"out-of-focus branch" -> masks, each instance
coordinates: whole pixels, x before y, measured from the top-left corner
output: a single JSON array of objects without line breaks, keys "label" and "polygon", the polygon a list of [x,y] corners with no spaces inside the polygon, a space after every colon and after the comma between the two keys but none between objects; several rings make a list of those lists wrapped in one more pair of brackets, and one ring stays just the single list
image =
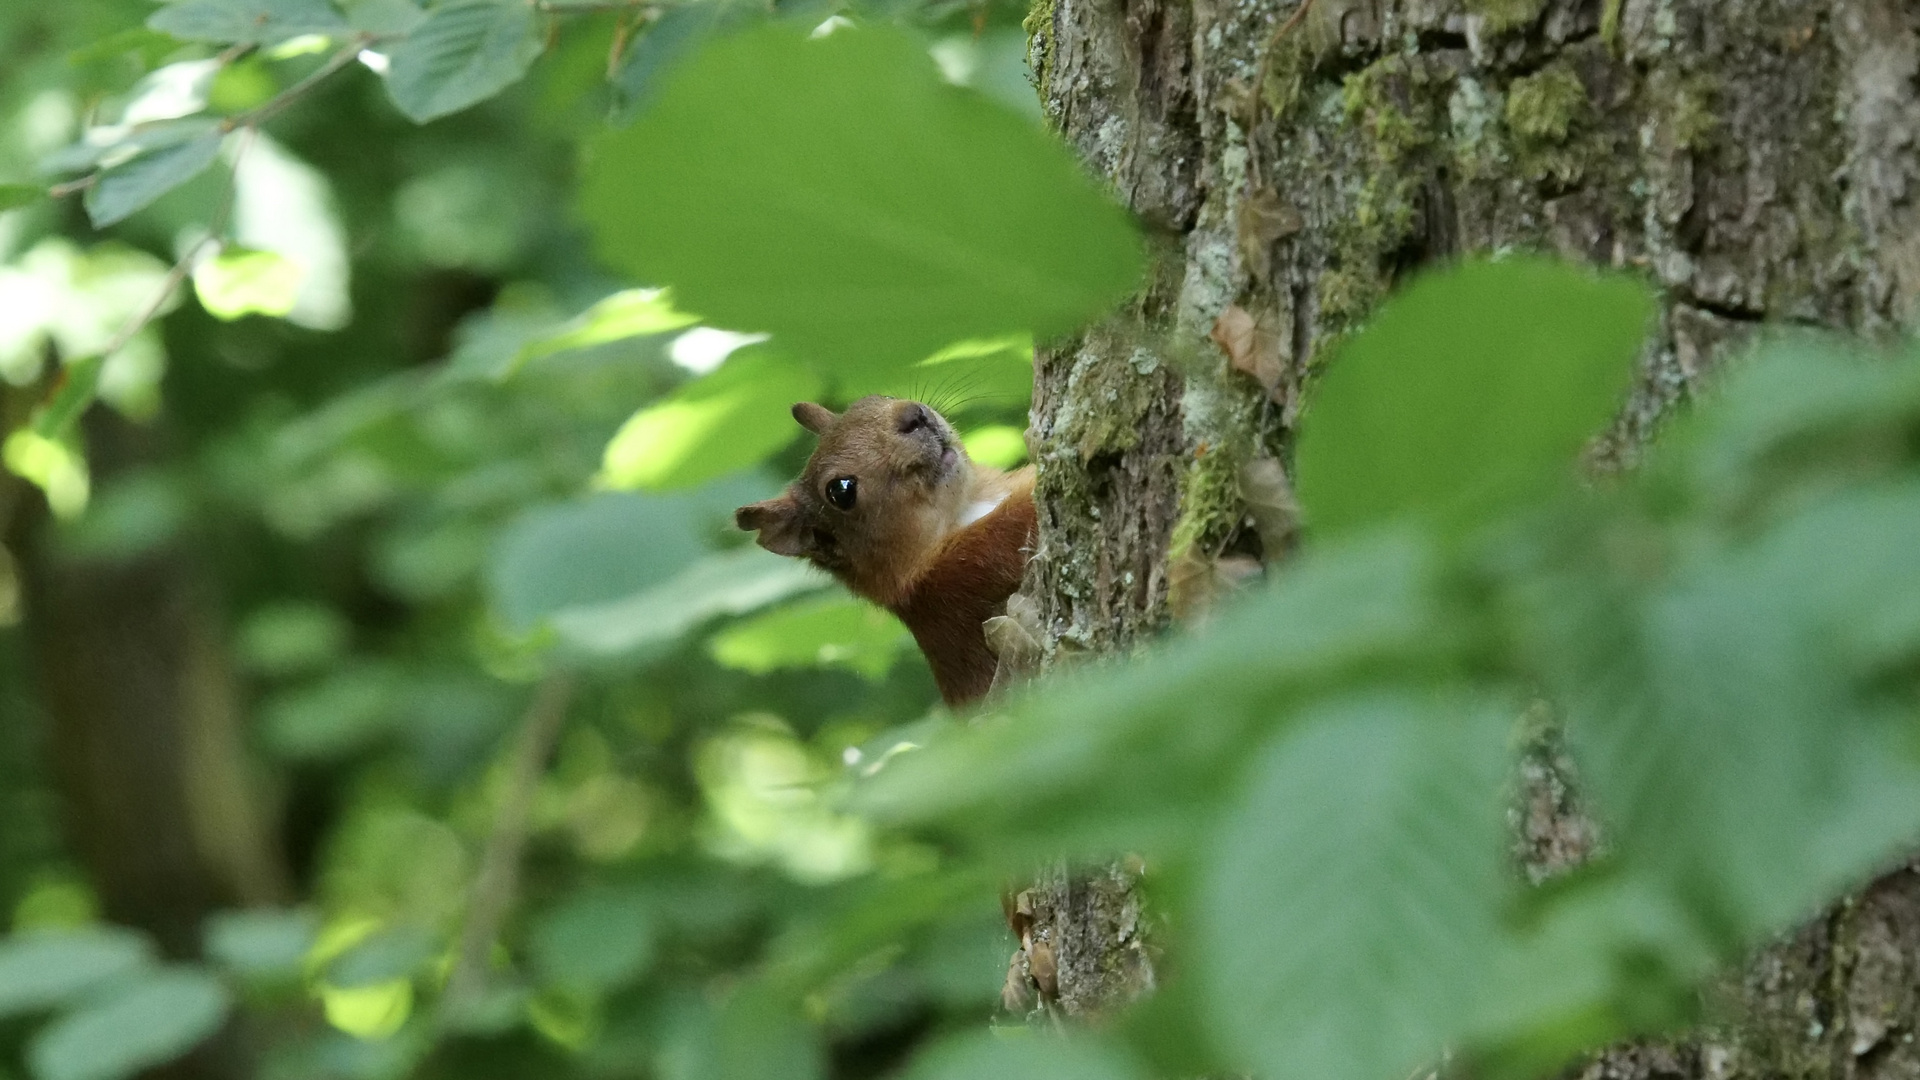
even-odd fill
[{"label": "out-of-focus branch", "polygon": [[457,1016],[462,1007],[473,1002],[485,988],[490,951],[518,891],[519,869],[529,832],[530,817],[537,788],[562,729],[574,689],[572,676],[554,673],[539,686],[523,720],[510,759],[506,789],[499,804],[475,881],[459,940],[454,967],[445,989],[440,1016]]}]

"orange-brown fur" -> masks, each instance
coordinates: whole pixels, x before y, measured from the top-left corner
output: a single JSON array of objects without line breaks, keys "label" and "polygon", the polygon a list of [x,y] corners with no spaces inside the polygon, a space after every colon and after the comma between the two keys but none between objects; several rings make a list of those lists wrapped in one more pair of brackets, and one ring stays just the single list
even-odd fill
[{"label": "orange-brown fur", "polygon": [[[807,558],[842,580],[852,591],[891,610],[907,625],[930,665],[944,700],[955,706],[982,697],[990,687],[997,660],[986,642],[982,623],[1004,611],[1006,599],[1019,585],[1036,526],[1031,468],[1009,474],[970,462],[945,418],[920,403],[872,395],[854,402],[841,416],[810,402],[794,406],[795,419],[821,438],[801,477],[781,497],[739,508],[735,517],[740,528],[758,531],[760,544],[777,553]],[[826,495],[826,484],[842,477],[857,481],[853,509],[838,509]],[[971,522],[965,519],[991,502],[998,504]]]}]

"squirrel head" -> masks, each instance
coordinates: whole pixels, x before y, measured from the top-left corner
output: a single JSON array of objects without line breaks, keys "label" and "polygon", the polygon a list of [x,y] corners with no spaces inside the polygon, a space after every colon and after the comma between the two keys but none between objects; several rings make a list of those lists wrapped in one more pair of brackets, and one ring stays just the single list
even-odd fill
[{"label": "squirrel head", "polygon": [[918,570],[944,538],[961,524],[971,491],[973,467],[949,423],[933,409],[918,402],[874,395],[858,399],[839,415],[818,404],[802,402],[791,408],[796,420],[820,439],[800,478],[780,497],[738,508],[735,521],[741,529],[758,532],[758,544],[778,554],[806,558],[840,578],[856,592],[884,605],[900,600]]}]

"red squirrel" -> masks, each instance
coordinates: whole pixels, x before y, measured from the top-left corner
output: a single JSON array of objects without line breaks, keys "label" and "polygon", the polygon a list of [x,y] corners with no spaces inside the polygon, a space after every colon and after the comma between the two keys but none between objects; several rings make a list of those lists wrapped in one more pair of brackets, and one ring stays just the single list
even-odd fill
[{"label": "red squirrel", "polygon": [[948,422],[924,403],[875,395],[858,399],[841,414],[805,401],[792,406],[794,419],[820,439],[800,478],[780,497],[738,508],[735,521],[742,530],[758,531],[758,544],[778,554],[805,558],[834,575],[856,594],[890,610],[906,624],[929,663],[942,697],[952,707],[984,696],[993,682],[997,659],[985,640],[984,622],[1004,612],[1007,599],[1019,586],[1036,531],[1032,467],[1006,473],[971,461]]}]

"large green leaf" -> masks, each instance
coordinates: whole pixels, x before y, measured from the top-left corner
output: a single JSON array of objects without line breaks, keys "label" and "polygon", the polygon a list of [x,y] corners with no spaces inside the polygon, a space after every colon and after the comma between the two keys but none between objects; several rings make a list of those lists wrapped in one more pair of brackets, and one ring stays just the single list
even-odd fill
[{"label": "large green leaf", "polygon": [[691,326],[698,322],[698,317],[677,310],[665,289],[632,289],[615,293],[601,300],[577,317],[523,345],[515,356],[513,367],[567,351],[585,348],[631,337],[659,334]]},{"label": "large green leaf", "polygon": [[602,494],[586,501],[532,509],[504,531],[486,573],[495,611],[513,632],[525,632],[543,623],[551,627],[564,650],[579,657],[605,659],[630,657],[671,643],[701,623],[724,614],[745,614],[827,581],[799,560],[785,559],[751,546],[710,554],[707,539],[730,525],[731,509],[760,496],[762,485],[747,481],[729,481],[674,495]]},{"label": "large green leaf", "polygon": [[388,92],[401,111],[419,124],[469,107],[494,95],[521,79],[542,48],[534,6],[524,0],[456,0],[436,7],[393,50],[387,80]]},{"label": "large green leaf", "polygon": [[147,28],[187,41],[264,45],[307,34],[335,35],[349,28],[345,19],[325,0],[174,0],[148,17]]},{"label": "large green leaf", "polygon": [[740,26],[759,13],[753,5],[735,0],[690,0],[669,7],[631,44],[613,81],[613,87],[623,111],[630,112],[649,103],[657,93],[664,75],[696,48],[718,33]]},{"label": "large green leaf", "polygon": [[125,984],[43,1029],[29,1045],[27,1059],[36,1080],[119,1080],[178,1057],[219,1029],[231,1005],[228,993],[218,980],[198,969],[172,968],[157,971]]},{"label": "large green leaf", "polygon": [[808,667],[841,667],[853,670],[872,680],[886,675],[912,637],[895,616],[865,601],[845,595],[835,595],[795,604],[755,617],[716,636],[710,646],[711,655],[724,666],[761,674],[778,669]]},{"label": "large green leaf", "polygon": [[1637,282],[1531,257],[1465,265],[1424,276],[1388,303],[1375,320],[1338,350],[1303,419],[1297,457],[1299,495],[1311,527],[1323,532],[1351,529],[1410,514],[1457,523],[1478,521],[1518,504],[1572,473],[1577,452],[1621,404],[1654,309],[1648,291]]},{"label": "large green leaf", "polygon": [[212,122],[172,129],[177,138],[163,144],[147,147],[130,160],[105,169],[87,190],[84,201],[90,221],[97,229],[118,223],[206,170],[218,156],[225,135]]},{"label": "large green leaf", "polygon": [[644,281],[671,284],[683,305],[724,326],[773,333],[781,346],[834,371],[869,371],[910,364],[954,341],[1026,331],[1045,338],[1097,316],[1135,286],[1142,262],[1138,241],[1124,218],[1077,169],[1067,152],[1034,126],[971,92],[943,83],[923,47],[906,34],[882,26],[845,29],[811,40],[789,25],[769,25],[715,42],[669,74],[657,99],[630,128],[610,133],[592,147],[580,203],[606,261]]},{"label": "large green leaf", "polygon": [[1250,787],[1213,839],[1198,906],[1198,945],[1216,1029],[1237,1058],[1271,1080],[1398,1080],[1439,1053],[1468,1026],[1490,977],[1499,937],[1497,914],[1505,894],[1503,788],[1508,712],[1496,703],[1411,697],[1358,697],[1327,705],[1275,740],[1253,763]]},{"label": "large green leaf", "polygon": [[523,633],[557,611],[619,599],[667,580],[704,554],[703,530],[683,500],[610,492],[581,502],[536,509],[525,514],[501,536],[487,577],[496,610],[511,630]]},{"label": "large green leaf", "polygon": [[1011,1026],[949,1039],[921,1054],[904,1076],[904,1080],[1090,1080],[1143,1080],[1146,1074],[1141,1067],[1116,1048],[1090,1034],[1080,1033],[1065,1039],[1037,1029]]},{"label": "large green leaf", "polygon": [[736,352],[716,371],[688,383],[635,414],[610,441],[605,451],[602,476],[610,487],[661,490],[693,486],[759,462],[796,439],[802,430],[789,413],[794,402],[815,400],[823,388],[819,376],[769,347],[750,347]]},{"label": "large green leaf", "polygon": [[[1517,588],[1518,636],[1570,712],[1570,735],[1587,781],[1623,857],[1657,877],[1728,950],[1783,927],[1920,836],[1920,770],[1892,745],[1893,733],[1870,696],[1850,682],[1910,659],[1920,642],[1920,576],[1912,567],[1913,528],[1920,524],[1920,486],[1908,484],[1817,501],[1756,539],[1722,547],[1689,535],[1690,558],[1663,549],[1646,527],[1606,526],[1575,518],[1548,547],[1548,565]],[[1673,566],[1665,580],[1643,581],[1663,560]]]},{"label": "large green leaf", "polygon": [[753,546],[701,558],[665,582],[604,603],[578,605],[556,612],[550,621],[565,647],[587,657],[610,659],[640,654],[668,645],[702,624],[721,616],[747,614],[806,591],[824,587],[830,580],[801,560],[779,557]]},{"label": "large green leaf", "polygon": [[109,927],[92,927],[80,930],[26,934],[0,939],[0,1017],[43,1009],[61,1003],[108,980],[124,976],[152,962],[153,948],[144,937],[129,930]]},{"label": "large green leaf", "polygon": [[1362,543],[1321,548],[1298,561],[1274,588],[1249,597],[1201,632],[1139,662],[1072,671],[1012,705],[1006,722],[983,722],[956,729],[924,751],[898,755],[861,787],[856,804],[883,820],[933,825],[970,839],[976,854],[1011,868],[1029,860],[1136,852],[1152,858],[1186,853],[1199,820],[1221,798],[1222,780],[1244,768],[1246,748],[1289,722],[1295,709],[1327,690],[1386,667],[1404,675],[1449,667],[1457,647],[1433,583],[1438,564],[1430,547],[1413,535],[1381,534]]}]

